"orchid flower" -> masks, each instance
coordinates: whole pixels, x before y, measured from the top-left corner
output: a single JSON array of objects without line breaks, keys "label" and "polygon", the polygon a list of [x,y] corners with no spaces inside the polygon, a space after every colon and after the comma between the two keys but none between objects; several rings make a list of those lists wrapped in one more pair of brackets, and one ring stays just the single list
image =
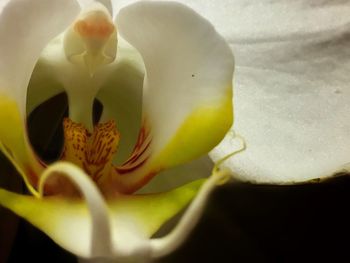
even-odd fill
[{"label": "orchid flower", "polygon": [[[63,248],[82,258],[112,258],[116,260],[140,260],[145,261],[165,255],[175,249],[184,239],[198,219],[210,192],[218,185],[228,180],[231,176],[226,170],[214,169],[209,179],[200,179],[167,192],[141,195],[134,193],[149,182],[159,172],[193,160],[207,153],[220,142],[232,124],[232,79],[234,64],[231,49],[208,21],[186,6],[171,2],[139,2],[125,7],[114,15],[109,1],[36,0],[14,0],[3,3],[0,19],[0,148],[22,177],[31,195],[20,195],[0,188],[0,203],[44,232]],[[49,165],[40,160],[30,145],[26,132],[26,104],[28,86],[34,99],[29,103],[30,110],[62,88],[67,92],[69,105],[69,118],[64,120],[64,147],[60,160]],[[168,236],[157,238],[151,238],[161,225],[176,214],[188,204],[194,199],[177,225]],[[92,107],[94,98],[105,90],[117,91],[120,97],[101,96],[104,110],[101,122],[94,126],[92,122]],[[122,154],[126,155],[134,141],[135,146],[128,159],[121,165],[113,165],[113,156],[118,150],[120,140]],[[137,140],[133,136],[138,127],[139,133]],[[142,107],[142,114],[139,119],[137,115]],[[138,99],[142,92],[142,103]]]}]

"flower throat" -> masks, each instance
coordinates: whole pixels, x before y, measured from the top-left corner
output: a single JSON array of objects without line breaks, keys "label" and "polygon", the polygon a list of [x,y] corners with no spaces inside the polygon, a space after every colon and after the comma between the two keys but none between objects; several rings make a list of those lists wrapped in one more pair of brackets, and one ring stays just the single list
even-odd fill
[{"label": "flower throat", "polygon": [[73,163],[82,168],[93,180],[97,182],[103,177],[109,174],[112,167],[112,159],[117,150],[120,138],[120,134],[116,128],[115,121],[111,120],[105,123],[96,124],[91,134],[82,124],[74,122],[68,118],[63,119],[64,139],[64,146],[62,159]]}]

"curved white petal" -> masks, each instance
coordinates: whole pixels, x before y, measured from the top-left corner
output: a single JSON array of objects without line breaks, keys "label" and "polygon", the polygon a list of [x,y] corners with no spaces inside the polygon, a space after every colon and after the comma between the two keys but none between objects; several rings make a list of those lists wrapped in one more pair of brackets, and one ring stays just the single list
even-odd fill
[{"label": "curved white petal", "polygon": [[34,2],[29,0],[14,0],[8,2],[3,8],[0,17],[0,119],[1,126],[0,131],[0,136],[1,148],[18,169],[22,175],[27,174],[31,183],[35,184],[38,173],[42,167],[34,156],[27,140],[25,122],[25,112],[27,87],[32,71],[41,51],[50,40],[64,30],[74,18],[78,11],[78,6],[75,1],[65,0],[57,0],[51,1],[39,0]]},{"label": "curved white petal", "polygon": [[53,1],[37,0],[34,5],[32,1],[25,1],[11,0],[4,8],[0,17],[0,35],[1,39],[0,46],[0,94],[10,96],[18,101],[22,111],[24,110],[27,86],[30,76],[41,51],[48,42],[68,26],[78,12],[78,7],[75,1],[64,0],[62,1]]},{"label": "curved white petal", "polygon": [[118,172],[125,173],[143,166],[143,170],[139,169],[136,181],[162,169],[174,166],[196,158],[213,148],[222,138],[232,123],[232,79],[234,63],[232,53],[225,41],[215,30],[211,24],[192,10],[183,5],[173,2],[139,2],[121,9],[115,21],[121,35],[140,52],[145,64],[146,72],[143,93],[143,121],[140,138],[134,154]]},{"label": "curved white petal", "polygon": [[[246,6],[247,1],[237,1],[228,3],[230,10],[234,10],[234,16],[225,16],[233,25],[232,30],[226,32],[236,53],[236,117],[235,130],[246,139],[247,150],[224,163],[241,179],[256,182],[281,183],[291,183],[330,176],[350,161],[350,117],[349,104],[350,96],[349,81],[350,59],[349,46],[350,20],[349,15],[350,5],[342,1],[300,1],[296,2],[286,1],[272,2],[268,0]],[[213,153],[214,158],[218,158],[232,151],[232,138],[228,138]],[[223,26],[223,30],[229,30],[228,26]]]},{"label": "curved white petal", "polygon": [[117,18],[117,25],[120,29],[120,33],[142,54],[146,68],[146,76],[144,90],[144,113],[152,124],[152,129],[158,144],[163,145],[176,131],[188,115],[198,107],[220,99],[227,93],[231,84],[233,69],[233,57],[224,40],[219,36],[208,22],[188,8],[179,4],[170,2],[141,2],[122,9]]},{"label": "curved white petal", "polygon": [[[111,233],[108,208],[99,190],[87,174],[73,164],[61,162],[57,162],[46,169],[40,180],[39,187],[39,192],[42,196],[44,192],[44,187],[47,180],[55,176],[57,181],[57,176],[65,176],[79,189],[86,201],[91,218],[90,227],[88,224],[85,229],[80,229],[81,233],[77,231],[62,235],[57,232],[59,236],[55,236],[57,242],[61,243],[62,246],[71,251],[77,251],[76,254],[84,254],[90,257],[107,256],[111,253]],[[61,221],[61,227],[57,226],[57,230],[62,229],[66,224],[68,227],[68,222]],[[67,217],[66,220],[70,220],[69,215],[64,215]]]}]

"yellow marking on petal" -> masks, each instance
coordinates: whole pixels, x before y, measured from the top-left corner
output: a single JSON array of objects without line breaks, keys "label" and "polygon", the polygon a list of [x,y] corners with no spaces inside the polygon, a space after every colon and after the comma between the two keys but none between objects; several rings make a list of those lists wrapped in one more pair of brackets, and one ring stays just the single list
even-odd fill
[{"label": "yellow marking on petal", "polygon": [[77,124],[67,118],[64,121],[64,137],[65,139],[64,150],[62,159],[69,161],[79,166],[96,181],[105,175],[109,174],[110,170],[112,167],[112,162],[113,156],[117,150],[120,138],[120,135],[116,128],[116,124],[112,120],[102,124],[95,126],[92,134],[90,134],[86,128],[81,124]]},{"label": "yellow marking on petal", "polygon": [[22,177],[28,189],[33,195],[37,195],[37,192],[32,185],[35,185],[37,179],[33,173],[35,173],[43,167],[38,167],[37,162],[30,147],[25,139],[26,134],[24,129],[25,121],[22,120],[20,110],[17,102],[10,97],[0,94],[0,149],[9,160],[15,167]]},{"label": "yellow marking on petal", "polygon": [[[23,218],[45,233],[58,244],[67,250],[81,257],[87,257],[91,256],[91,219],[84,199],[64,198],[61,196],[53,196],[41,198],[36,198],[32,196],[16,194],[0,188],[0,206],[4,206]],[[123,234],[130,231],[141,237],[151,237],[164,223],[175,215],[185,207],[196,195],[206,180],[201,179],[182,186],[171,191],[162,193],[145,195],[124,195],[118,196],[118,199],[106,199],[110,215],[112,230],[112,237],[115,241],[117,237],[123,239]]]},{"label": "yellow marking on petal", "polygon": [[232,125],[233,121],[232,88],[230,86],[226,95],[221,102],[222,103],[215,102],[215,105],[207,105],[200,107],[193,111],[191,115],[187,117],[174,136],[155,160],[153,164],[154,167],[163,167],[161,168],[171,167],[186,162],[198,157],[203,154],[207,153],[219,143]]},{"label": "yellow marking on petal", "polygon": [[[196,195],[205,181],[207,179],[200,179],[166,192],[153,194],[133,195],[121,195],[114,199],[107,199],[107,201],[111,211],[111,215],[116,226],[115,231],[116,235],[120,234],[118,227],[118,221],[121,217],[121,215],[129,215],[128,222],[133,222],[130,224],[136,224],[132,227],[140,226],[144,231],[146,236],[150,237],[167,221],[183,209]],[[119,227],[126,227],[122,225]]]},{"label": "yellow marking on petal", "polygon": [[91,226],[88,209],[87,208],[84,199],[65,199],[60,196],[47,197],[43,198],[38,198],[31,196],[13,193],[0,188],[0,205],[9,209],[29,222],[52,238],[57,244],[70,251],[82,256],[88,256],[89,245],[89,239]]},{"label": "yellow marking on petal", "polygon": [[24,130],[23,128],[24,124],[24,120],[21,119],[21,116],[17,102],[5,96],[0,96],[0,124],[1,122],[0,131],[0,139],[2,142],[12,153],[17,155],[16,157],[25,158],[25,152],[22,151],[25,147],[24,136]]},{"label": "yellow marking on petal", "polygon": [[83,166],[83,162],[85,158],[85,152],[87,141],[90,135],[86,128],[81,124],[76,123],[72,121],[68,118],[65,118],[63,122],[64,134],[64,149],[62,159],[68,160],[73,163],[81,167]]}]

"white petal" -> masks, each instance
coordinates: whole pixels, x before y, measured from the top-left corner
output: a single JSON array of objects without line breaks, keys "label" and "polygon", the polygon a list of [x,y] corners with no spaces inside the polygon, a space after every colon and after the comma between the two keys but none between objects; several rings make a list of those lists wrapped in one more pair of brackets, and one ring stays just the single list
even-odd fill
[{"label": "white petal", "polygon": [[0,132],[0,148],[16,167],[23,177],[29,188],[33,190],[29,183],[35,184],[40,170],[42,166],[35,157],[27,139],[25,123],[25,113],[27,86],[35,64],[41,51],[48,42],[52,38],[61,32],[74,18],[78,11],[78,6],[75,1],[63,0],[64,1],[57,0],[51,1],[39,0],[34,2],[29,0],[13,0],[4,5],[0,17],[0,118],[1,127]]},{"label": "white petal", "polygon": [[[235,130],[247,140],[247,150],[227,161],[226,165],[236,173],[238,178],[257,182],[280,183],[288,183],[302,181],[331,175],[350,161],[350,113],[349,109],[350,91],[349,86],[350,54],[348,50],[349,45],[350,21],[349,15],[350,5],[336,1],[329,2],[303,1],[260,2],[249,6],[245,0],[230,4],[230,10],[240,10],[240,12],[234,11],[235,16],[225,16],[233,24],[231,32],[227,32],[236,55],[237,74],[236,79],[236,117]],[[232,139],[227,138],[225,143],[221,144],[213,154],[216,159],[232,151]]]},{"label": "white petal", "polygon": [[232,55],[225,43],[214,30],[208,22],[189,9],[176,3],[162,3],[140,2],[121,10],[117,18],[117,25],[120,29],[120,33],[140,52],[145,62],[147,74],[144,90],[144,107],[147,115],[156,127],[152,127],[163,142],[168,140],[178,128],[184,120],[196,107],[221,98],[231,84],[233,63]]},{"label": "white petal", "polygon": [[[142,129],[137,152],[118,170],[121,174],[130,173],[136,170],[141,171],[135,176],[126,176],[132,184],[162,169],[181,164],[203,155],[219,143],[232,123],[232,79],[234,63],[232,53],[223,38],[218,34],[210,23],[192,10],[183,5],[173,2],[140,2],[123,8],[117,16],[116,23],[120,33],[125,39],[139,51],[145,64],[146,72],[143,91],[143,118]],[[143,170],[139,169],[143,165]]]},{"label": "white petal", "polygon": [[22,111],[25,104],[26,89],[32,71],[41,51],[50,40],[68,26],[78,12],[78,7],[75,1],[65,0],[61,1],[56,0],[52,1],[38,0],[34,3],[30,0],[25,1],[12,0],[4,8],[0,17],[0,35],[1,39],[0,46],[0,91],[2,95],[6,95],[19,100]]}]

